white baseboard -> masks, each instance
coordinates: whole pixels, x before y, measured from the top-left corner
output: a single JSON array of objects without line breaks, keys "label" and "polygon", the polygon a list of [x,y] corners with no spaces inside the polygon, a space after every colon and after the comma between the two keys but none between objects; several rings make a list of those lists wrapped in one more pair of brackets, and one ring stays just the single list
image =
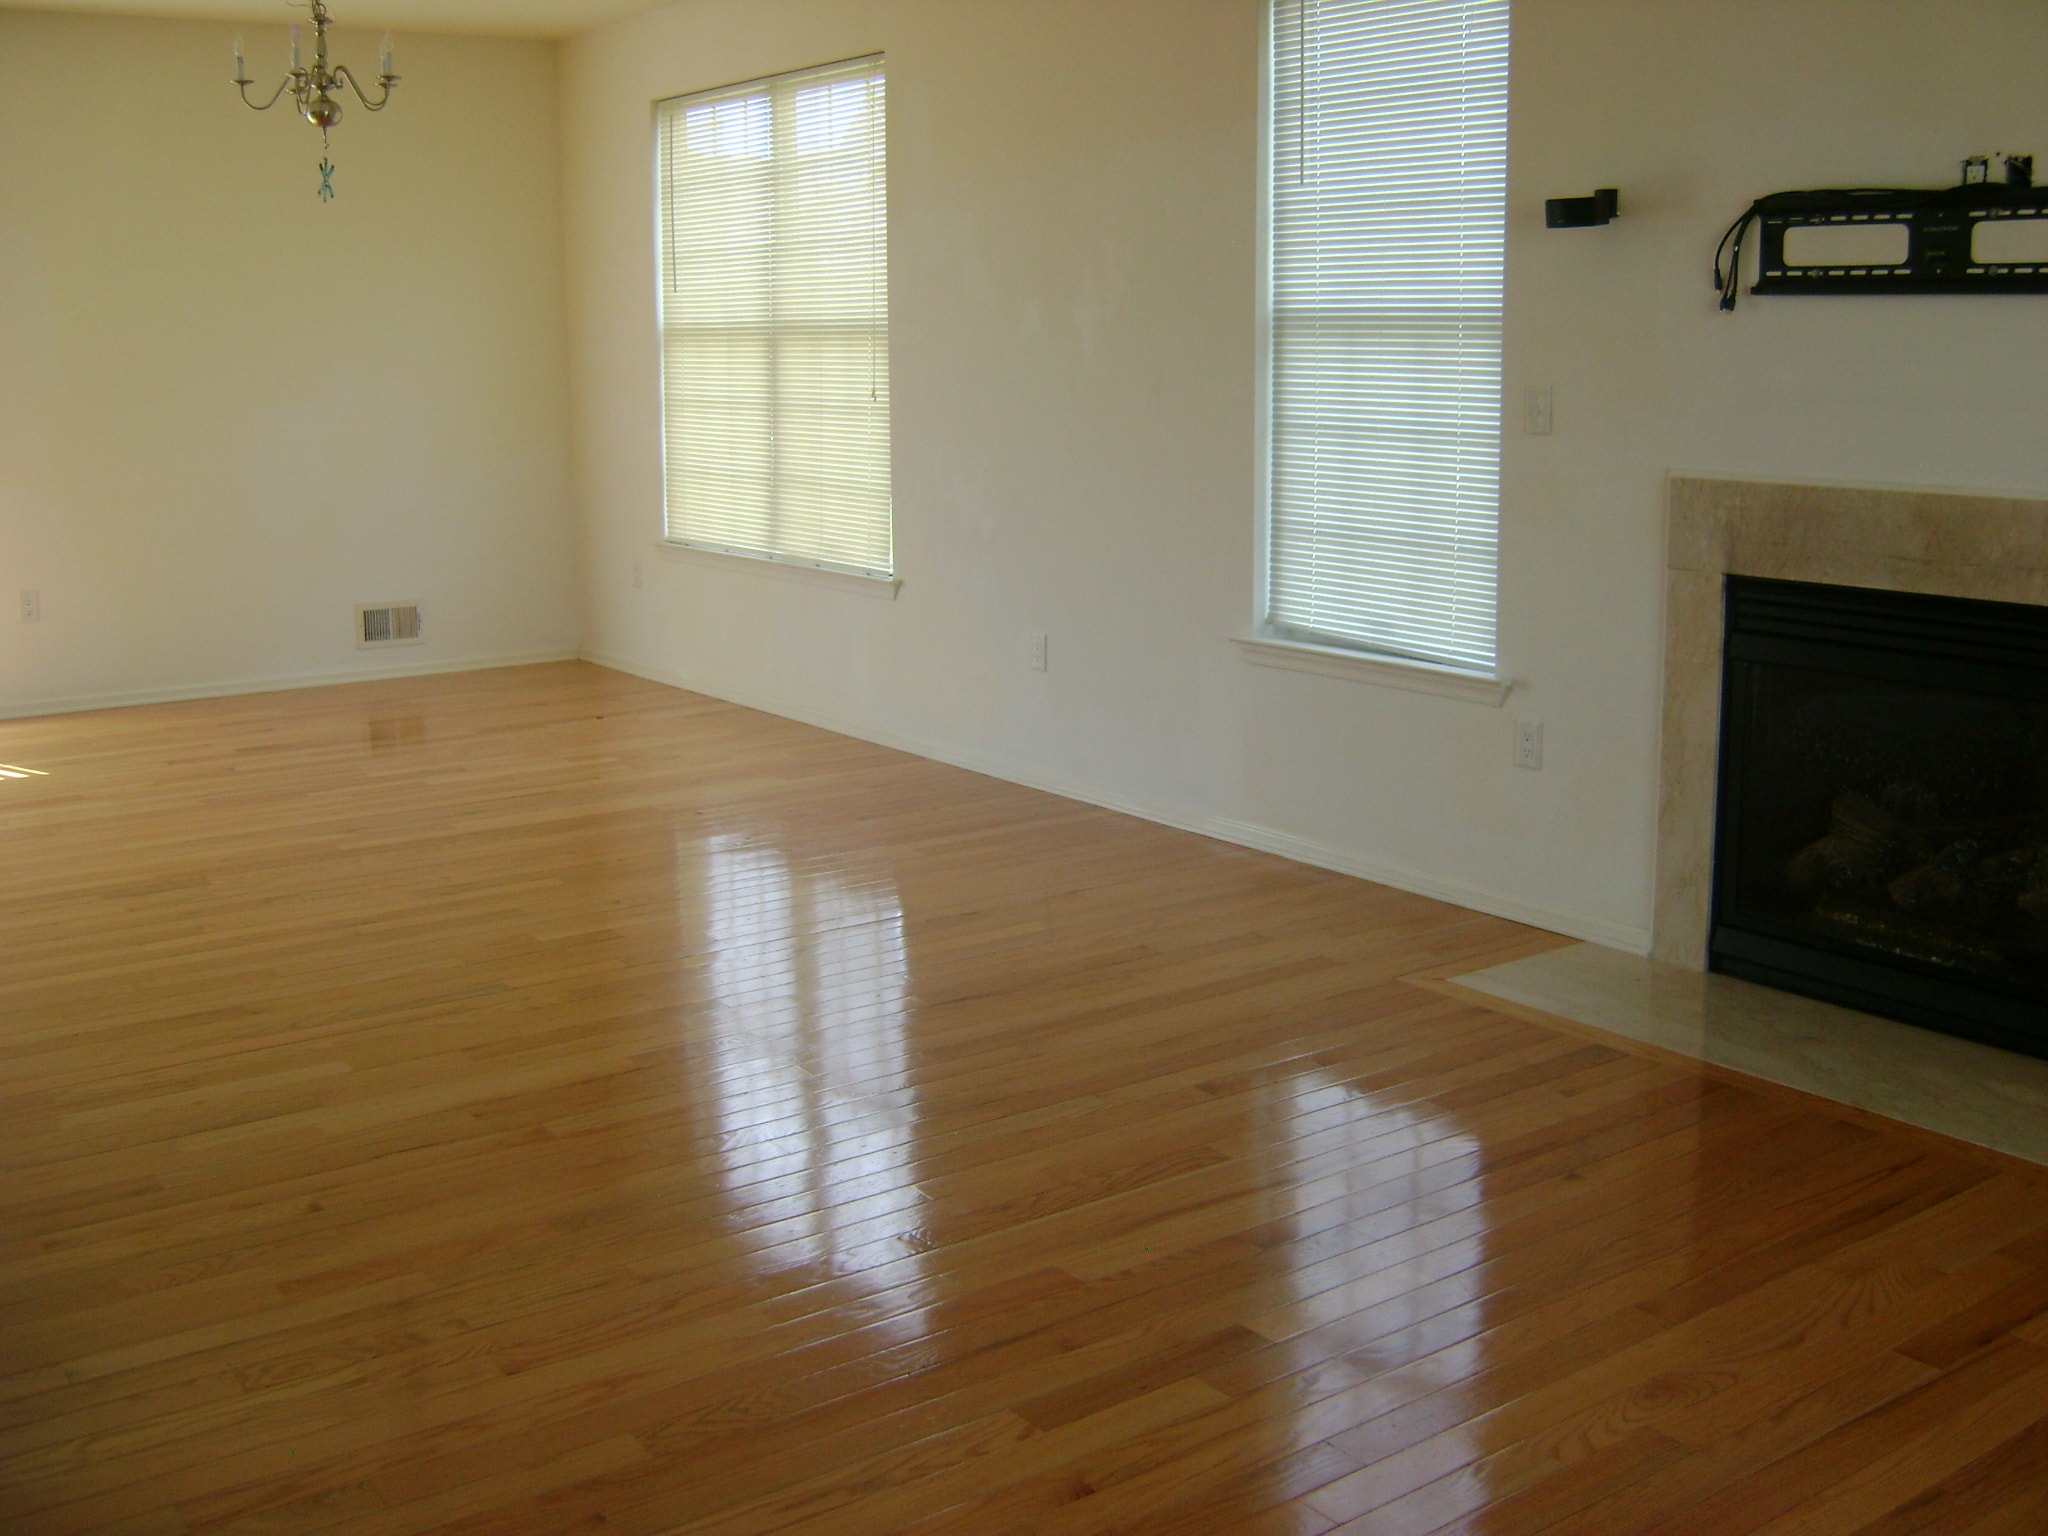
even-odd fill
[{"label": "white baseboard", "polygon": [[1637,955],[1648,955],[1651,937],[1647,927],[1621,923],[1536,902],[1456,880],[1450,880],[1256,824],[1103,790],[1092,784],[1022,768],[998,758],[915,737],[884,731],[791,701],[706,683],[588,648],[581,655],[587,662],[687,691],[694,692],[1028,787],[1309,865],[1356,877]]},{"label": "white baseboard", "polygon": [[1647,927],[1626,924],[1536,902],[1453,879],[1446,879],[1391,862],[1360,855],[1255,824],[1214,817],[1210,835],[1294,860],[1641,956],[1649,954],[1651,936]]},{"label": "white baseboard", "polygon": [[477,657],[424,661],[373,668],[325,671],[96,694],[0,702],[0,719],[13,719],[206,698],[214,698],[407,677],[576,660],[580,654],[573,648]]}]

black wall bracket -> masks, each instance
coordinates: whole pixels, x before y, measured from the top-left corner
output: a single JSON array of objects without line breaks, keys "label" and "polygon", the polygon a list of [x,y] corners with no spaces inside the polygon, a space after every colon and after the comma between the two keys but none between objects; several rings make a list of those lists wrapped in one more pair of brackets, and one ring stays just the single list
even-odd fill
[{"label": "black wall bracket", "polygon": [[[1975,248],[1977,228],[1987,223],[2012,220],[2048,221],[2048,191],[2028,184],[1976,181],[1945,189],[1846,189],[1782,192],[1758,199],[1724,235],[1716,257],[1714,277],[1723,309],[1734,309],[1744,233],[1754,223],[1758,236],[1757,294],[2004,294],[2048,292],[2048,261],[1980,261]],[[1893,225],[1906,231],[1905,254],[1896,262],[1797,263],[1786,259],[1786,236],[1804,228]]]},{"label": "black wall bracket", "polygon": [[1618,190],[1613,188],[1603,188],[1588,196],[1547,199],[1545,203],[1545,221],[1548,228],[1578,228],[1605,225],[1618,216]]}]

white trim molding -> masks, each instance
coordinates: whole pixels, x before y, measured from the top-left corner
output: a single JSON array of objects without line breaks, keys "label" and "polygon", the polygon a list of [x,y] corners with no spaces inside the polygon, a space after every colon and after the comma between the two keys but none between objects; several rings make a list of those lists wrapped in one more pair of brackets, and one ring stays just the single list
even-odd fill
[{"label": "white trim molding", "polygon": [[1428,662],[1374,654],[1270,636],[1238,636],[1232,638],[1251,664],[1448,697],[1497,708],[1505,701],[1515,684],[1498,676]]},{"label": "white trim molding", "polygon": [[0,719],[20,719],[97,710],[389,680],[407,677],[579,661],[578,650],[570,648],[282,675],[262,678],[225,680],[138,690],[0,701]]},{"label": "white trim molding", "polygon": [[667,561],[729,571],[796,580],[889,601],[894,601],[902,584],[900,578],[874,576],[807,565],[765,556],[717,550],[656,539],[654,549]]},{"label": "white trim molding", "polygon": [[1075,779],[1025,769],[993,755],[959,751],[919,737],[874,728],[788,700],[691,679],[612,654],[585,649],[583,660],[600,666],[1038,790],[1160,824],[1572,937],[1641,955],[1648,952],[1650,936],[1646,927],[1530,901],[1486,887],[1441,879],[1413,869],[1256,824],[1154,800],[1115,793]]}]

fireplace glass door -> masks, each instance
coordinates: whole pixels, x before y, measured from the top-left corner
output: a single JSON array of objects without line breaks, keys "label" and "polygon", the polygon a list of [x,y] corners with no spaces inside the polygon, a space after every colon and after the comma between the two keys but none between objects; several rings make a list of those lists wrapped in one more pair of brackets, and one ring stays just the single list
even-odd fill
[{"label": "fireplace glass door", "polygon": [[1711,968],[2016,1049],[2048,1056],[2048,609],[1809,584],[1729,578]]}]

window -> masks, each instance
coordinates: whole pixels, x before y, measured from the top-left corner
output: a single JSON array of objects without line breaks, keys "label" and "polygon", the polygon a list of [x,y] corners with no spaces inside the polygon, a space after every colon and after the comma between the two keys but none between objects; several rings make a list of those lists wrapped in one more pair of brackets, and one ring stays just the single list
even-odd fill
[{"label": "window", "polygon": [[1508,0],[1274,0],[1270,96],[1265,623],[1271,634],[1492,673],[1495,648]]},{"label": "window", "polygon": [[884,71],[881,59],[868,59],[672,99],[657,108],[666,537],[671,542],[864,575],[892,574],[886,240]]}]

